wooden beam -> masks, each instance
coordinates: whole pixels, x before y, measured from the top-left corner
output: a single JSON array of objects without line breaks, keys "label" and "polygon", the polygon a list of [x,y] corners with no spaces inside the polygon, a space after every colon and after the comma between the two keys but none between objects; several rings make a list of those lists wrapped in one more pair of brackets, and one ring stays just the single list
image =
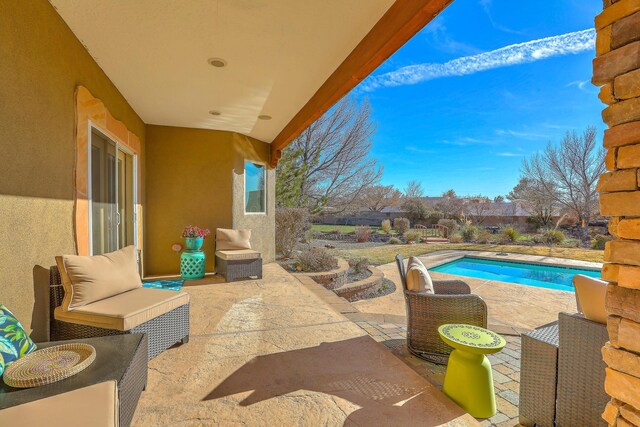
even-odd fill
[{"label": "wooden beam", "polygon": [[292,119],[276,137],[271,144],[271,166],[275,167],[283,149],[305,129],[364,79],[419,31],[454,0],[397,0],[393,4],[376,24],[296,115]]}]

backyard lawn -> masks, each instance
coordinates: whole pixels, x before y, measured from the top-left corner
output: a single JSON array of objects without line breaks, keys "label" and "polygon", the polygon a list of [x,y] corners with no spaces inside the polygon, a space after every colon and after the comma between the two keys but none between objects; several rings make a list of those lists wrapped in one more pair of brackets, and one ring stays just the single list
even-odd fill
[{"label": "backyard lawn", "polygon": [[369,247],[345,249],[334,249],[330,251],[337,256],[347,259],[351,259],[363,257],[368,259],[371,264],[378,265],[393,262],[396,254],[401,253],[403,257],[414,256],[445,250],[493,251],[545,256],[549,256],[595,262],[604,262],[604,251],[591,249],[537,246],[504,245],[486,244],[472,244],[462,243],[460,244],[417,244],[385,245],[374,247]]}]

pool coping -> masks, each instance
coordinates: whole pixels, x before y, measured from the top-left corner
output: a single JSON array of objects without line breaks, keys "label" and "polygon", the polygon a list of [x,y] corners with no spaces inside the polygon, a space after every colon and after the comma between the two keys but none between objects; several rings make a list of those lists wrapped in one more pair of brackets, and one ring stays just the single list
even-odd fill
[{"label": "pool coping", "polygon": [[[493,261],[503,261],[515,263],[557,267],[562,268],[576,268],[594,271],[598,271],[602,269],[603,264],[601,263],[554,257],[550,257],[535,255],[500,252],[484,252],[456,250],[443,251],[439,254],[446,255],[449,251],[452,257],[438,260],[434,263],[430,263],[427,267],[429,269],[435,268],[464,258],[469,258]],[[498,255],[498,253],[503,253],[507,255]]]}]

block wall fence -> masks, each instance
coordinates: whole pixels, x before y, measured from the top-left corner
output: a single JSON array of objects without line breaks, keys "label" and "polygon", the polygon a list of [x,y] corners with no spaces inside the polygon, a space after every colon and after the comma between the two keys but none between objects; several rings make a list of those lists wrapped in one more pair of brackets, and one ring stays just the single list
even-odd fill
[{"label": "block wall fence", "polygon": [[604,0],[603,12],[594,19],[597,32],[596,57],[593,62],[593,84],[601,86],[599,97],[606,106],[601,115],[608,128],[604,134],[604,146],[606,150],[606,167],[608,171],[601,176],[598,186],[601,213],[611,218],[609,228],[615,240],[607,243],[602,277],[612,283],[608,286],[606,305],[608,317],[609,342],[601,349],[606,366],[605,391],[612,397],[604,410],[603,418],[611,426],[640,426],[640,146],[640,0]]}]

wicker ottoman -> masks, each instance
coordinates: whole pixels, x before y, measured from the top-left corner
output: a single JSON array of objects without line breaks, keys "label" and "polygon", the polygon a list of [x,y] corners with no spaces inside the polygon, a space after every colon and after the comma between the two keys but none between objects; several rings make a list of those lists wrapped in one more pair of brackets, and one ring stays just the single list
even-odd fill
[{"label": "wicker ottoman", "polygon": [[519,423],[525,426],[553,427],[555,423],[556,407],[556,392],[559,339],[559,330],[558,321],[521,335],[521,375],[519,409]]},{"label": "wicker ottoman", "polygon": [[215,252],[215,260],[216,272],[224,277],[227,282],[229,282],[246,279],[258,279],[262,278],[262,262],[261,253],[257,251],[249,249],[243,249],[241,250],[219,250]]}]

